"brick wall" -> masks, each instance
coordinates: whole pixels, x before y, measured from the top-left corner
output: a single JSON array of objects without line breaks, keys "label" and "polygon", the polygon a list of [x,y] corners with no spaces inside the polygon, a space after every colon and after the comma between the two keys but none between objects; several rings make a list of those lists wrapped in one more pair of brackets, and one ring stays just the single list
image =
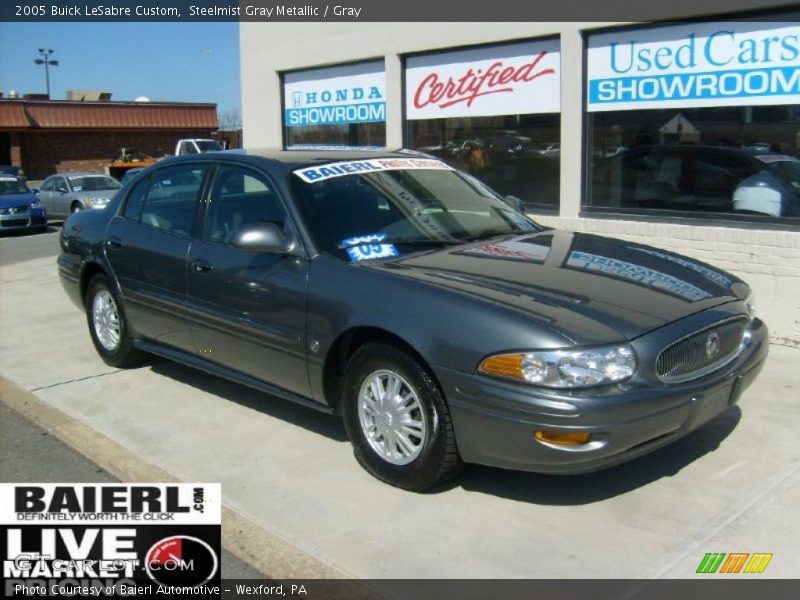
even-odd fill
[{"label": "brick wall", "polygon": [[22,164],[28,179],[42,179],[56,172],[94,171],[102,172],[107,164],[117,157],[121,148],[132,148],[143,154],[158,158],[173,153],[178,139],[201,137],[210,138],[210,130],[147,131],[129,132],[40,132],[19,134]]},{"label": "brick wall", "polygon": [[729,271],[749,284],[755,292],[758,315],[769,325],[772,343],[800,347],[800,232],[794,232],[669,224],[599,219],[533,216],[537,221],[550,226],[568,230],[599,234],[663,248],[688,256]]}]

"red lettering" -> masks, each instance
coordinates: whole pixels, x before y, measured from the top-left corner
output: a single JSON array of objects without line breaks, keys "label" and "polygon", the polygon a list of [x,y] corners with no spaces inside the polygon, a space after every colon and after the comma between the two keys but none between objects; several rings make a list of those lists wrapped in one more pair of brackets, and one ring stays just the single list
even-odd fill
[{"label": "red lettering", "polygon": [[427,75],[420,83],[413,97],[414,106],[419,109],[432,104],[438,105],[442,109],[464,102],[470,107],[478,97],[499,93],[511,93],[515,90],[508,83],[528,83],[542,76],[556,73],[552,68],[535,70],[547,54],[545,50],[528,62],[519,67],[507,66],[501,61],[494,62],[485,71],[469,69],[461,77],[450,77],[444,83],[437,72]]}]

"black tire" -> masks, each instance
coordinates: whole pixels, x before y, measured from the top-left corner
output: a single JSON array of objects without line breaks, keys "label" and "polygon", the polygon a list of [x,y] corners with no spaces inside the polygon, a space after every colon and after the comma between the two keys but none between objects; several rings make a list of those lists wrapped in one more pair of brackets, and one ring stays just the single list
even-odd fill
[{"label": "black tire", "polygon": [[71,205],[70,214],[73,214],[82,210],[83,210],[83,206],[78,202],[75,202]]},{"label": "black tire", "polygon": [[[145,353],[135,348],[128,324],[123,309],[113,285],[105,275],[97,274],[91,280],[88,287],[85,304],[86,308],[87,321],[92,340],[98,353],[106,364],[118,368],[123,368],[139,364],[145,357]],[[94,321],[93,309],[95,298],[102,291],[108,293],[113,300],[118,318],[119,328],[119,340],[115,348],[111,350],[105,347],[99,338]]]},{"label": "black tire", "polygon": [[[464,466],[458,453],[450,414],[444,397],[429,371],[415,358],[397,347],[381,343],[369,343],[358,349],[351,359],[347,368],[345,389],[342,401],[342,411],[348,436],[354,448],[354,455],[363,468],[377,478],[394,486],[413,491],[423,491],[456,476]],[[388,370],[400,376],[415,392],[426,421],[427,432],[418,455],[408,464],[392,464],[370,445],[359,418],[359,395],[362,385],[369,375],[382,370]]]}]

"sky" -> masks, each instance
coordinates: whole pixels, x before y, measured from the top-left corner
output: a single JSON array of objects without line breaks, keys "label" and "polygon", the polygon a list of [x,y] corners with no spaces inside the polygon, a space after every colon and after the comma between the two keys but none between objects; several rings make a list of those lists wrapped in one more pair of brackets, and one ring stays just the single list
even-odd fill
[{"label": "sky", "polygon": [[9,91],[14,90],[20,93],[44,93],[46,89],[44,66],[34,64],[40,47],[52,48],[59,65],[50,69],[51,99],[65,99],[68,89],[99,89],[112,92],[112,100],[132,100],[139,96],[146,96],[152,100],[202,102],[217,102],[219,112],[241,111],[238,23],[0,23],[0,91],[7,97]]}]

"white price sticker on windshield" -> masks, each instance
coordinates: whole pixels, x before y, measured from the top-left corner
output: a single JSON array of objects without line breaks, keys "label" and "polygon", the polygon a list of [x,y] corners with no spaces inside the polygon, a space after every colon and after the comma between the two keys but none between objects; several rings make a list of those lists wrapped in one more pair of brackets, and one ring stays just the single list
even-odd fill
[{"label": "white price sticker on windshield", "polygon": [[395,170],[454,170],[449,165],[441,161],[433,159],[411,158],[384,158],[380,159],[374,159],[339,162],[304,168],[294,171],[297,176],[307,183],[312,183],[332,178],[355,174]]}]

